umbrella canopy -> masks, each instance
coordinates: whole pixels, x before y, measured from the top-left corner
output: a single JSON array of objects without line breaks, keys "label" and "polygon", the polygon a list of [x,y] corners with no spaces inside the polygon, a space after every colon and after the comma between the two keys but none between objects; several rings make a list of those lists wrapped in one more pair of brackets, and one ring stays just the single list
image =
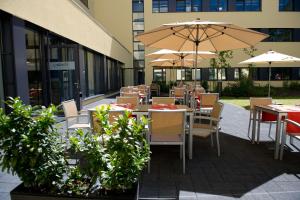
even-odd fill
[{"label": "umbrella canopy", "polygon": [[295,57],[280,53],[279,53],[275,51],[269,51],[267,52],[262,54],[251,58],[247,60],[241,62],[238,64],[255,64],[255,63],[259,64],[268,63],[266,64],[273,63],[279,63],[296,62],[300,62],[300,58]]},{"label": "umbrella canopy", "polygon": [[157,59],[150,62],[151,67],[152,66],[156,66],[173,67],[193,67],[194,65],[194,60],[192,59],[184,59],[184,66],[182,66],[182,64],[181,59]]},{"label": "umbrella canopy", "polygon": [[[197,20],[188,22],[181,22],[177,23],[165,24],[157,28],[143,33],[135,37],[143,43],[148,47],[161,48],[165,48],[178,51],[196,51],[196,56],[199,50],[202,51],[222,51],[242,48],[246,48],[254,45],[269,36],[263,33],[258,32],[248,29],[237,26],[229,23],[220,22],[200,21],[198,18]],[[195,56],[196,64],[199,57]]]},{"label": "umbrella canopy", "polygon": [[300,58],[295,57],[280,53],[273,51],[269,51],[267,52],[262,54],[251,58],[247,60],[241,62],[238,64],[262,64],[264,63],[269,64],[269,74],[268,87],[269,85],[268,92],[268,96],[270,96],[270,89],[271,71],[271,64],[274,63],[283,63],[296,62],[300,62]]},{"label": "umbrella canopy", "polygon": [[160,48],[165,48],[177,51],[194,51],[197,45],[199,51],[222,51],[242,48],[246,48],[254,45],[264,39],[269,35],[245,28],[240,27],[229,23],[221,22],[215,22],[195,20],[195,21],[164,24],[157,28],[143,33],[136,36],[136,38],[149,47]]},{"label": "umbrella canopy", "polygon": [[[147,57],[155,59],[175,59],[173,60],[180,59],[194,59],[196,52],[194,51],[177,51],[165,49],[163,49],[147,55],[145,56]],[[208,51],[198,51],[197,56],[198,54],[198,58],[203,59],[215,58],[216,56],[216,54]]]}]

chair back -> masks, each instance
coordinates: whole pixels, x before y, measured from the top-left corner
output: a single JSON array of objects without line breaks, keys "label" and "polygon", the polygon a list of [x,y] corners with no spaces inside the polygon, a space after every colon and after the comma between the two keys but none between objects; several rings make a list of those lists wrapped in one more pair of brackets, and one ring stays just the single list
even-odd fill
[{"label": "chair back", "polygon": [[272,98],[270,97],[250,97],[250,110],[253,110],[254,108],[254,106],[261,105],[263,106],[272,104]]},{"label": "chair back", "polygon": [[177,97],[184,97],[185,93],[185,88],[183,87],[174,87],[174,96]]},{"label": "chair back", "polygon": [[195,96],[200,96],[201,93],[205,93],[206,92],[204,88],[202,87],[198,87],[196,88],[195,89],[195,93],[194,91]]},{"label": "chair back", "polygon": [[200,106],[208,107],[209,106],[214,106],[216,102],[217,102],[219,98],[219,94],[217,93],[201,93],[200,96]]},{"label": "chair back", "polygon": [[[184,137],[185,121],[185,117],[186,111],[185,109],[171,110],[159,110],[149,109],[150,124],[149,125],[151,138],[150,141],[154,140],[155,137],[155,141],[168,141],[172,142],[172,139],[177,138],[178,140],[178,135],[182,135],[182,141]],[[166,124],[166,119],[168,119],[168,121]]]},{"label": "chair back", "polygon": [[223,106],[223,103],[219,102],[216,102],[213,106],[212,112],[211,113],[211,117],[218,119],[220,119],[224,104]]},{"label": "chair back", "polygon": [[139,104],[139,100],[138,96],[120,96],[122,97],[117,97],[116,99],[116,103],[119,104],[124,104],[128,103],[135,107]]},{"label": "chair back", "polygon": [[175,98],[173,97],[153,97],[152,100],[152,105],[161,104],[175,104]]},{"label": "chair back", "polygon": [[125,92],[123,93],[128,93],[132,91],[132,88],[128,87],[122,87],[120,90],[121,93]]},{"label": "chair back", "polygon": [[[120,115],[124,115],[124,111],[115,110],[111,110],[109,111],[109,115],[108,119],[110,124],[114,123],[116,120]],[[94,132],[100,132],[101,126],[99,121],[96,117],[95,113],[93,113],[92,116],[92,128]]]},{"label": "chair back", "polygon": [[67,118],[69,117],[73,117],[74,115],[74,117],[78,116],[78,112],[76,104],[74,100],[72,100],[74,99],[62,102],[62,105],[65,117]]},{"label": "chair back", "polygon": [[136,92],[125,92],[121,93],[121,96],[126,97],[137,97],[138,99],[139,95],[138,91]]}]

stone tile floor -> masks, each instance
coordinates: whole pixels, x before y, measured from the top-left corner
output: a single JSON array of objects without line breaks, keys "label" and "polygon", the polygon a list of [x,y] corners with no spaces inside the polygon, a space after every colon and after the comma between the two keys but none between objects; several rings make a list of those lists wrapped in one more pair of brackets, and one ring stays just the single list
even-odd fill
[{"label": "stone tile floor", "polygon": [[[264,200],[300,200],[300,154],[293,148],[285,152],[285,156],[283,161],[278,161],[273,159],[273,144],[267,136],[267,125],[262,125],[262,142],[258,145],[252,145],[249,141],[247,135],[249,112],[242,108],[230,104],[226,104],[223,111],[222,118],[222,132],[220,137],[221,145],[221,157],[217,157],[216,148],[211,148],[209,139],[204,139],[194,138],[194,156],[192,160],[187,160],[187,167],[185,176],[182,173],[182,163],[179,157],[179,148],[167,147],[151,147],[152,152],[151,173],[145,172],[141,178],[139,195],[140,199],[198,199],[209,200],[218,199],[225,200],[234,199],[257,200],[263,199]],[[21,182],[17,177],[4,172],[0,172],[0,200],[10,200],[9,192]],[[100,103],[112,102],[112,99],[106,99],[89,106],[93,106]],[[64,130],[63,125],[60,130]],[[299,143],[295,144],[300,147]]]}]

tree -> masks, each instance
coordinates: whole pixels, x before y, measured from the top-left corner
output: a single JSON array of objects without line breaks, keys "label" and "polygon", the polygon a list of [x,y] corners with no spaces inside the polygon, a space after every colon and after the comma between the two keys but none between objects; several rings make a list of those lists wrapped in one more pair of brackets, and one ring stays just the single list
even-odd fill
[{"label": "tree", "polygon": [[[212,58],[210,61],[210,65],[214,68],[218,68],[222,69],[223,68],[227,68],[231,67],[229,60],[233,58],[233,51],[229,50],[227,51],[225,51],[217,52],[217,58]],[[221,72],[221,80],[219,80],[219,75],[217,72],[217,82],[222,81],[222,70]],[[222,88],[218,88],[218,90],[219,90]],[[215,85],[214,83],[214,87],[215,89]],[[221,91],[217,91],[219,92]]]},{"label": "tree", "polygon": [[[258,50],[254,47],[249,47],[251,48],[245,48],[243,49],[244,53],[250,57],[254,57],[255,56],[255,52]],[[253,80],[253,76],[255,64],[252,63],[248,64],[249,72],[249,74],[248,79],[252,81]]]}]

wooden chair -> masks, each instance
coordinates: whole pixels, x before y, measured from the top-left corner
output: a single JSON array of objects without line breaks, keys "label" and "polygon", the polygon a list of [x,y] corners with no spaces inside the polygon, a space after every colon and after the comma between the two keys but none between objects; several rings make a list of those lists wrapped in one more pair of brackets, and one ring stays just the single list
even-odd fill
[{"label": "wooden chair", "polygon": [[[67,132],[66,139],[67,141],[69,138],[69,130],[82,129],[91,129],[91,126],[89,122],[89,116],[86,112],[86,114],[82,114],[79,112],[78,112],[76,104],[74,100],[73,99],[71,100],[65,101],[61,103],[64,112],[66,123]],[[86,118],[85,119],[85,120],[82,119]],[[81,122],[84,121],[86,122]]]},{"label": "wooden chair", "polygon": [[150,90],[151,94],[153,92],[155,92],[156,96],[160,96],[160,85],[156,84],[157,83],[152,83],[150,86]]},{"label": "wooden chair", "polygon": [[[110,110],[109,113],[109,119],[108,119],[110,124],[114,123],[116,120],[120,115],[124,115],[124,110]],[[92,113],[91,127],[94,133],[99,132],[100,132],[101,127],[99,121],[96,116],[95,113]]]},{"label": "wooden chair", "polygon": [[[182,158],[183,163],[183,173],[185,173],[185,129],[186,111],[185,109],[171,110],[159,110],[149,109],[149,116],[150,118],[148,140],[150,145],[176,145],[180,146],[180,158]],[[148,171],[150,174],[150,160],[148,166]],[[168,120],[166,124],[166,119]]]},{"label": "wooden chair", "polygon": [[184,87],[174,87],[174,92],[173,96],[174,96],[176,100],[179,100],[180,104],[185,104],[185,100],[186,90]]},{"label": "wooden chair", "polygon": [[[284,122],[284,127],[282,133],[281,143],[280,154],[280,160],[282,160],[283,159],[284,147],[286,143],[286,137],[287,135],[290,136],[290,142],[293,146],[293,139],[296,139],[300,141],[300,123],[290,119],[286,119]],[[287,126],[289,125],[290,127]]]},{"label": "wooden chair", "polygon": [[[213,133],[217,134],[216,135],[217,151],[219,157],[220,155],[220,150],[219,135],[219,131],[220,129],[219,124],[221,119],[221,115],[223,108],[223,104],[219,102],[216,102],[213,106],[212,112],[211,112],[210,116],[197,115],[198,110],[194,112],[194,118],[193,125],[191,130],[193,135],[205,138],[209,136],[211,136],[211,146],[213,146]],[[209,121],[209,123],[208,124],[196,123],[195,122],[198,118],[200,122],[202,121],[201,119],[204,119]]]},{"label": "wooden chair", "polygon": [[123,96],[119,97],[116,97],[116,103],[119,104],[130,104],[134,107],[138,106],[139,104],[139,98],[136,96]]},{"label": "wooden chair", "polygon": [[175,98],[173,97],[153,97],[152,100],[152,105],[159,104],[175,104]]},{"label": "wooden chair", "polygon": [[[272,98],[270,97],[250,97],[250,114],[249,118],[248,133],[248,137],[250,140],[250,131],[251,123],[253,123],[253,122],[254,116],[253,118],[254,111],[254,107],[257,105],[271,105],[272,103]],[[273,122],[271,120],[270,122],[266,122],[264,123],[269,123],[269,131],[268,135],[270,139],[271,137],[271,132],[272,124]],[[258,141],[259,143],[260,134],[260,130],[258,130]],[[259,121],[262,122],[264,121]],[[258,118],[257,119],[258,121]]]}]

